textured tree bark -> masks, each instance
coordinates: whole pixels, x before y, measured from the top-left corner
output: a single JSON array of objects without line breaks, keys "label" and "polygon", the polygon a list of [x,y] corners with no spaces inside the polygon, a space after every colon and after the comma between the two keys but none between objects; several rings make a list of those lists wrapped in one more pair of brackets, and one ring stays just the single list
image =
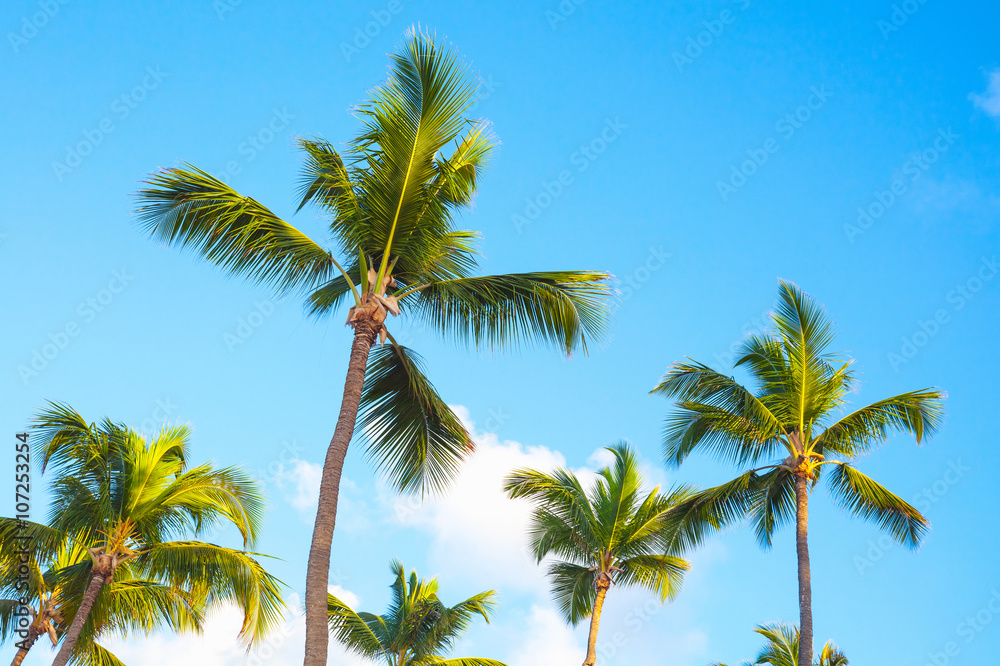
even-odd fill
[{"label": "textured tree bark", "polygon": [[811,585],[809,556],[807,539],[808,521],[808,487],[809,479],[803,476],[796,476],[796,544],[797,550],[800,620],[800,637],[798,657],[798,664],[808,666],[812,665],[813,647],[813,624],[811,604]]},{"label": "textured tree bark", "polygon": [[22,641],[18,643],[20,647],[11,663],[11,666],[20,666],[31,648],[44,631],[42,628],[35,623],[31,624],[28,629],[28,636]]},{"label": "textured tree bark", "polygon": [[81,632],[99,593],[104,585],[113,575],[113,571],[105,571],[103,567],[95,566],[92,576],[80,605],[65,636],[61,647],[51,666],[65,666],[70,657]]},{"label": "textured tree bark", "polygon": [[321,482],[317,512],[308,562],[305,595],[306,629],[304,666],[326,666],[329,638],[327,619],[327,592],[332,544],[342,471],[348,447],[354,432],[369,353],[381,325],[380,321],[367,319],[357,322],[339,417],[325,460]]},{"label": "textured tree bark", "polygon": [[596,662],[596,644],[600,621],[601,612],[608,587],[607,584],[598,583],[597,594],[591,619],[590,631],[588,641],[588,651],[583,666],[593,666]]}]

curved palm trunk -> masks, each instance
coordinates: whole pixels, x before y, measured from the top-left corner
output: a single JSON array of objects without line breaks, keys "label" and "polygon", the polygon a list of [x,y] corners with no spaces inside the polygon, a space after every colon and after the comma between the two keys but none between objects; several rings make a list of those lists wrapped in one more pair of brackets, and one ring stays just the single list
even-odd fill
[{"label": "curved palm trunk", "polygon": [[325,460],[320,488],[317,512],[307,568],[305,597],[306,629],[304,666],[326,666],[329,637],[327,619],[327,592],[332,544],[342,471],[348,447],[354,432],[369,353],[377,335],[378,327],[374,321],[368,319],[357,322],[339,417]]},{"label": "curved palm trunk", "polygon": [[96,566],[80,605],[66,634],[61,647],[51,666],[65,666],[70,657],[81,632],[99,593],[107,581],[111,579],[113,574],[98,570]]},{"label": "curved palm trunk", "polygon": [[799,600],[800,612],[800,637],[798,655],[798,664],[802,666],[808,666],[812,665],[813,641],[813,625],[811,605],[811,585],[809,556],[807,539],[808,517],[808,478],[799,475],[796,479],[796,539],[798,570]]},{"label": "curved palm trunk", "polygon": [[606,585],[598,584],[597,594],[591,619],[590,631],[588,641],[588,651],[583,666],[593,666],[596,662],[596,644],[602,609],[608,587]]},{"label": "curved palm trunk", "polygon": [[28,636],[22,641],[16,644],[20,646],[10,666],[20,666],[31,648],[37,640],[45,631],[35,623],[31,624],[28,629]]}]

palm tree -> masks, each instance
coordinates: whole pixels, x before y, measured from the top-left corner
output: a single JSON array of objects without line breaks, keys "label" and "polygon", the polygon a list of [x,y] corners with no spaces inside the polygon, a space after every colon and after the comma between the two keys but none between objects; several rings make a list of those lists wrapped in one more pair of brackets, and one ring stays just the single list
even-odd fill
[{"label": "palm tree", "polygon": [[[762,649],[754,662],[744,662],[744,666],[751,666],[765,664],[773,666],[798,666],[800,662],[800,637],[798,628],[782,623],[761,624],[754,630],[768,641]],[[846,656],[832,641],[828,641],[823,647],[822,652],[809,662],[811,666],[849,666],[849,662]],[[711,666],[727,666],[720,662],[716,662]]]},{"label": "palm tree", "polygon": [[[355,109],[364,126],[342,155],[321,139],[301,139],[305,162],[299,209],[312,202],[328,215],[333,248],[327,249],[250,197],[243,196],[215,177],[193,167],[165,169],[152,177],[139,195],[138,218],[152,237],[168,244],[189,247],[229,272],[284,291],[305,292],[311,314],[327,315],[351,298],[347,322],[354,332],[339,418],[325,458],[306,578],[306,666],[326,666],[326,597],[341,470],[359,416],[369,455],[400,491],[438,490],[444,486],[473,447],[469,434],[426,378],[418,354],[397,343],[385,326],[388,315],[417,318],[449,339],[495,350],[537,341],[555,344],[567,353],[581,349],[604,332],[608,316],[608,274],[571,271],[476,276],[476,233],[455,229],[453,215],[471,205],[480,175],[496,143],[488,123],[465,117],[476,92],[467,71],[454,54],[426,35],[414,31],[393,58],[390,77],[373,91],[371,101]],[[373,349],[375,341],[392,343]]]},{"label": "palm tree", "polygon": [[[89,580],[92,563],[85,548],[66,539],[46,563],[36,560],[33,544],[18,538],[19,524],[15,519],[1,518],[0,524],[0,641],[13,641],[18,649],[11,666],[19,666],[39,637],[47,634],[54,646],[58,645],[76,614]],[[203,619],[201,604],[189,593],[155,581],[138,579],[133,576],[131,563],[127,562],[119,566],[112,581],[99,593],[90,612],[90,619],[77,641],[71,660],[77,663],[112,666],[122,663],[111,652],[96,642],[100,636],[111,633],[127,635],[130,631],[148,633],[165,624],[175,631],[201,631]],[[26,608],[31,623],[24,629],[18,624]]]},{"label": "palm tree", "polygon": [[755,388],[746,388],[735,379],[694,361],[675,363],[652,392],[677,399],[677,409],[666,421],[665,452],[668,463],[678,466],[694,450],[703,450],[750,469],[728,483],[704,491],[698,500],[726,522],[751,515],[759,543],[767,549],[777,528],[795,519],[796,530],[801,638],[799,662],[808,663],[812,656],[813,634],[809,556],[807,538],[809,492],[815,488],[823,468],[829,466],[829,487],[836,501],[853,514],[876,523],[901,543],[916,548],[929,524],[915,508],[855,468],[852,461],[873,451],[893,432],[910,432],[918,443],[938,429],[943,419],[943,391],[931,388],[900,394],[842,415],[846,394],[857,385],[849,360],[840,360],[828,349],[834,338],[834,328],[822,308],[792,283],[781,281],[778,302],[772,315],[774,332],[750,336],[744,341],[736,366],[747,370]]},{"label": "palm tree", "polygon": [[634,452],[625,442],[607,448],[614,456],[614,464],[600,473],[589,493],[575,474],[562,468],[550,474],[528,469],[517,470],[505,479],[504,488],[509,498],[527,498],[536,505],[529,534],[531,551],[538,563],[551,554],[559,558],[548,569],[556,600],[565,618],[574,626],[586,618],[591,617],[587,656],[583,666],[593,666],[596,661],[596,642],[604,599],[612,584],[642,587],[658,594],[661,602],[678,594],[684,573],[691,567],[681,556],[686,549],[700,541],[707,524],[679,510],[694,496],[694,489],[680,485],[661,495],[658,487],[647,493],[642,492],[643,481]]},{"label": "palm tree", "polygon": [[109,606],[113,605],[107,589],[123,566],[134,577],[157,582],[190,593],[194,600],[236,602],[245,616],[239,639],[248,646],[262,639],[281,617],[280,583],[264,570],[251,553],[194,540],[172,540],[178,537],[197,537],[219,524],[231,523],[240,532],[245,548],[255,543],[263,517],[263,500],[254,481],[238,468],[213,469],[209,464],[188,468],[190,430],[185,426],[166,428],[147,442],[142,435],[108,419],[90,425],[68,405],[52,403],[35,418],[43,474],[50,467],[57,473],[51,485],[52,501],[48,526],[28,522],[21,526],[21,534],[34,543],[36,560],[49,558],[68,539],[85,550],[89,561],[74,566],[90,570],[77,607],[52,666],[65,666],[84,632],[94,633],[102,592]]},{"label": "palm tree", "polygon": [[481,658],[448,658],[444,656],[467,629],[475,615],[481,615],[488,623],[493,611],[495,591],[482,592],[452,607],[445,606],[437,597],[438,579],[420,580],[415,572],[411,573],[408,581],[403,565],[395,560],[390,566],[395,579],[391,586],[392,594],[389,611],[382,615],[355,611],[333,595],[328,595],[328,619],[330,630],[350,651],[373,660],[383,660],[387,666],[505,666],[502,662]]}]

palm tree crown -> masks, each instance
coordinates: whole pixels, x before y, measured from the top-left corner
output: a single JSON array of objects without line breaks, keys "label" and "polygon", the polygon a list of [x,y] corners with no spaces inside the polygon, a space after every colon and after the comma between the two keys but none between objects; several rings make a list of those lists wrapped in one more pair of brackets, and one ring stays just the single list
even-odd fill
[{"label": "palm tree crown", "polygon": [[642,491],[643,481],[635,454],[627,444],[619,443],[607,448],[615,458],[613,464],[601,472],[588,492],[578,477],[570,471],[559,469],[550,474],[528,469],[516,471],[505,480],[505,490],[510,498],[527,498],[536,504],[529,535],[531,552],[539,563],[549,555],[557,557],[548,570],[557,603],[568,621],[575,625],[589,616],[592,620],[587,664],[593,663],[599,617],[605,595],[612,584],[641,587],[657,593],[661,602],[676,595],[689,564],[681,556],[685,549],[699,541],[706,526],[689,518],[680,508],[694,496],[694,488],[679,486],[662,495],[657,488],[647,492]]},{"label": "palm tree crown", "polygon": [[[341,153],[322,138],[300,140],[305,156],[299,207],[317,205],[329,220],[330,248],[320,244],[254,199],[241,195],[217,178],[193,167],[166,169],[153,176],[139,195],[138,219],[151,236],[169,244],[189,247],[229,272],[275,288],[303,292],[311,314],[327,315],[350,298],[347,322],[354,334],[340,413],[324,465],[306,579],[306,666],[326,665],[325,599],[341,472],[359,415],[369,457],[397,488],[406,491],[441,489],[473,448],[471,437],[425,376],[419,356],[393,338],[385,319],[404,315],[426,324],[446,338],[478,348],[503,349],[541,341],[570,353],[603,336],[609,316],[609,274],[583,271],[530,272],[488,276],[477,275],[476,233],[456,228],[454,215],[471,205],[482,173],[497,143],[488,123],[468,118],[476,91],[465,65],[432,37],[414,30],[391,60],[390,74],[355,111],[363,127]],[[377,340],[392,344],[371,350]]]},{"label": "palm tree crown", "polygon": [[[797,627],[782,623],[760,624],[754,631],[768,640],[754,662],[743,662],[745,666],[753,666],[766,664],[772,666],[799,666],[799,656],[800,633]],[[814,660],[810,662],[811,666],[849,666],[849,661],[846,656],[836,645],[833,641],[828,641]],[[715,662],[712,666],[727,666],[720,662]]]},{"label": "palm tree crown", "polygon": [[89,583],[55,663],[64,665],[81,633],[85,630],[100,594],[124,566],[133,577],[158,582],[188,593],[200,603],[234,601],[245,614],[239,639],[249,646],[264,638],[281,618],[280,583],[264,570],[251,553],[194,540],[175,540],[179,537],[198,537],[223,522],[237,527],[245,547],[254,545],[263,518],[263,500],[253,479],[237,468],[213,469],[209,464],[188,468],[190,430],[185,426],[167,428],[149,440],[122,425],[106,419],[91,425],[67,405],[53,404],[39,414],[35,422],[43,473],[49,468],[57,473],[53,481],[49,526],[28,523],[28,534],[34,541],[36,559],[50,558],[69,540],[86,551],[89,561],[76,566],[89,566]]},{"label": "palm tree crown", "polygon": [[743,344],[736,365],[748,372],[755,388],[746,388],[734,379],[695,361],[676,362],[652,392],[677,399],[676,408],[666,421],[665,452],[668,463],[679,465],[692,451],[701,450],[750,469],[728,483],[704,491],[697,500],[725,523],[751,515],[759,543],[768,548],[775,530],[796,518],[799,571],[803,662],[812,649],[811,594],[806,538],[808,493],[816,486],[824,469],[828,467],[829,488],[835,500],[853,514],[875,522],[903,544],[916,547],[927,530],[928,522],[915,508],[854,467],[853,460],[874,450],[894,432],[910,432],[918,443],[941,427],[944,392],[931,388],[904,393],[842,415],[847,393],[857,385],[850,360],[840,359],[828,350],[834,338],[833,326],[821,307],[792,283],[781,281],[777,306],[772,314],[774,329],[770,334],[751,335]]},{"label": "palm tree crown", "polygon": [[450,608],[438,599],[438,579],[421,580],[414,571],[408,577],[401,563],[395,560],[390,566],[394,577],[389,611],[381,615],[355,611],[333,595],[328,595],[328,617],[331,633],[352,652],[374,660],[382,660],[389,666],[505,666],[501,662],[482,658],[445,658],[456,642],[467,629],[477,614],[488,622],[493,611],[495,592],[489,591],[480,593]]}]

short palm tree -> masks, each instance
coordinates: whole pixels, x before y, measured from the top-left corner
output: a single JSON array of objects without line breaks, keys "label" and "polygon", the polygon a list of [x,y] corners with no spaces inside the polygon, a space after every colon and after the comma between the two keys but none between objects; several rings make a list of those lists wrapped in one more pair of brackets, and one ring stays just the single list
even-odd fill
[{"label": "short palm tree", "polygon": [[614,463],[600,473],[589,493],[575,474],[561,468],[550,474],[528,469],[515,470],[504,482],[504,489],[510,498],[527,498],[536,505],[529,534],[531,551],[539,563],[551,554],[558,558],[548,569],[556,600],[565,618],[574,625],[586,618],[591,617],[587,656],[583,666],[592,666],[596,661],[596,642],[604,599],[612,585],[643,587],[657,594],[662,602],[676,595],[689,565],[681,556],[686,549],[699,541],[708,526],[680,510],[694,496],[694,489],[680,485],[661,495],[658,487],[649,492],[642,491],[643,481],[635,454],[626,443],[618,443],[606,449],[614,455]]},{"label": "short palm tree", "polygon": [[[799,666],[799,658],[800,637],[798,628],[782,623],[760,625],[754,630],[768,640],[754,662],[744,662],[744,666],[752,666],[766,664],[772,666]],[[828,641],[823,647],[819,655],[810,661],[810,666],[849,666],[849,662],[846,656],[832,641]],[[727,666],[720,662],[715,662],[712,666]]]},{"label": "short palm tree", "polygon": [[[343,156],[324,140],[301,140],[306,160],[299,207],[316,203],[328,217],[332,249],[325,248],[252,198],[243,196],[215,177],[192,167],[164,169],[139,194],[138,218],[154,239],[189,248],[231,273],[285,291],[298,290],[306,294],[311,314],[328,315],[349,299],[348,325],[353,328],[353,340],[339,417],[324,463],[306,579],[306,666],[326,666],[326,593],[341,471],[359,414],[370,457],[401,491],[441,489],[473,447],[469,435],[423,373],[422,362],[415,352],[397,343],[386,327],[386,317],[405,315],[427,324],[448,339],[499,350],[522,342],[551,342],[566,352],[586,349],[587,342],[603,333],[608,317],[608,274],[572,271],[477,276],[476,233],[455,229],[454,214],[471,205],[480,176],[496,144],[489,124],[466,118],[476,90],[457,57],[426,35],[414,31],[393,58],[389,77],[356,112],[364,124],[360,135],[347,145]],[[373,348],[376,340],[392,344]]]},{"label": "short palm tree", "polygon": [[750,336],[743,344],[736,366],[748,371],[754,388],[743,387],[737,380],[694,361],[675,363],[652,392],[677,399],[677,410],[666,419],[665,452],[668,463],[678,466],[693,450],[706,451],[739,465],[753,467],[730,482],[704,491],[699,501],[725,522],[751,515],[760,545],[769,547],[775,529],[794,520],[796,529],[801,637],[800,661],[807,664],[812,656],[813,633],[809,555],[807,539],[809,492],[814,489],[824,468],[828,468],[829,487],[835,499],[851,513],[877,523],[899,542],[914,547],[920,543],[929,523],[915,508],[855,468],[852,461],[873,451],[893,432],[911,433],[919,443],[938,429],[943,419],[943,391],[931,388],[896,395],[843,415],[841,410],[856,382],[849,360],[840,360],[828,350],[834,338],[833,326],[821,307],[792,283],[780,281],[778,304],[772,314],[774,330],[769,334]]},{"label": "short palm tree", "polygon": [[[0,642],[13,642],[18,649],[11,666],[19,666],[40,636],[48,635],[54,647],[58,644],[75,616],[89,581],[92,563],[86,549],[67,539],[47,562],[41,564],[35,559],[32,541],[19,538],[22,525],[15,519],[3,518],[0,522],[0,606]],[[96,640],[110,634],[126,636],[130,633],[149,633],[164,625],[175,631],[201,631],[203,620],[201,604],[189,593],[155,581],[134,578],[130,562],[119,566],[112,581],[101,590],[90,612],[90,618],[76,643],[70,662],[98,666],[112,666],[122,663]],[[30,625],[25,629],[18,624],[26,608]],[[36,533],[46,528],[40,525],[32,525],[30,529]],[[61,536],[53,533],[52,538],[57,541]]]},{"label": "short palm tree", "polygon": [[506,666],[498,661],[481,658],[447,658],[455,643],[466,630],[476,615],[480,615],[488,622],[493,611],[495,592],[489,591],[480,593],[452,607],[445,606],[437,597],[438,579],[422,580],[412,571],[408,579],[402,564],[395,560],[391,565],[394,581],[391,586],[392,594],[389,612],[381,615],[355,611],[333,595],[328,595],[328,619],[330,631],[350,651],[373,660],[382,661],[388,666]]},{"label": "short palm tree", "polygon": [[83,632],[93,633],[98,600],[123,566],[132,576],[183,590],[207,604],[219,601],[235,602],[245,614],[239,639],[249,646],[263,638],[282,617],[281,584],[263,569],[252,553],[194,540],[173,540],[179,537],[197,537],[219,524],[231,524],[240,532],[245,548],[255,543],[263,517],[263,500],[253,479],[237,468],[213,469],[209,464],[188,468],[189,430],[186,426],[167,428],[148,441],[134,431],[107,419],[89,425],[80,414],[64,404],[51,404],[37,415],[34,425],[43,471],[54,470],[49,526],[27,523],[21,532],[33,542],[38,560],[52,556],[68,539],[85,550],[89,561],[74,565],[89,570],[81,598],[52,666],[65,666]]}]

